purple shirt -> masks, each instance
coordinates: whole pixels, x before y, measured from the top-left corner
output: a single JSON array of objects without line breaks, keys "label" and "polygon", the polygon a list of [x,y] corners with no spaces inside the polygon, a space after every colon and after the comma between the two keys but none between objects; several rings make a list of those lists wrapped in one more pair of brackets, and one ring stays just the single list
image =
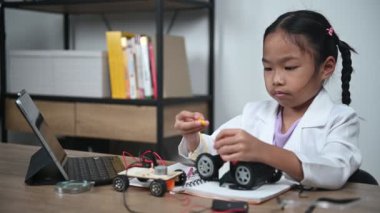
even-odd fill
[{"label": "purple shirt", "polygon": [[282,133],[281,131],[282,127],[282,109],[280,109],[277,115],[275,123],[275,128],[274,135],[273,144],[278,147],[284,147],[284,146],[290,137],[292,133],[299,122],[301,120],[299,119],[293,123],[291,127],[288,129],[286,133]]}]

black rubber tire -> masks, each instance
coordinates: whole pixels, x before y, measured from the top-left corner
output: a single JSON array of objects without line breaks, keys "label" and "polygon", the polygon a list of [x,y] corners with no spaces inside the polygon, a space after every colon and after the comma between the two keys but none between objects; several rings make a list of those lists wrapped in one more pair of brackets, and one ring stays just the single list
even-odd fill
[{"label": "black rubber tire", "polygon": [[178,169],[174,171],[181,172],[181,174],[180,175],[176,177],[175,182],[175,186],[182,186],[186,183],[187,177],[186,173],[182,170],[180,169]]},{"label": "black rubber tire", "polygon": [[280,170],[275,169],[274,173],[273,171],[273,175],[268,181],[268,183],[274,183],[280,180],[282,176],[282,171]]},{"label": "black rubber tire", "polygon": [[255,179],[254,172],[251,166],[247,163],[238,163],[238,164],[234,170],[233,179],[234,177],[235,182],[237,185],[242,187],[248,189],[252,188],[255,184]]},{"label": "black rubber tire", "polygon": [[125,175],[120,175],[116,176],[113,180],[113,187],[115,190],[119,192],[123,192],[127,190],[129,186],[129,180],[127,176]]},{"label": "black rubber tire", "polygon": [[165,181],[161,179],[159,179],[152,181],[152,183],[150,185],[150,191],[153,196],[157,197],[161,197],[166,193],[167,189],[166,183]]},{"label": "black rubber tire", "polygon": [[196,168],[199,175],[201,179],[206,180],[214,180],[218,178],[218,173],[219,169],[223,164],[224,163],[218,154],[214,156],[208,153],[202,153],[197,157],[196,162]]}]

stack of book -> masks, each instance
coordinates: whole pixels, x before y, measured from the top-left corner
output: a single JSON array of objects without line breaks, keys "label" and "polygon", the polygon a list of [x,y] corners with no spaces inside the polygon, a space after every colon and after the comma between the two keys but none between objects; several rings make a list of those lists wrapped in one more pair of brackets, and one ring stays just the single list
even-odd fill
[{"label": "stack of book", "polygon": [[[115,31],[106,32],[110,76],[111,92],[112,98],[119,99],[146,99],[157,98],[157,70],[155,57],[154,42],[149,36],[125,32]],[[164,78],[163,97],[184,97],[191,96],[191,88],[184,42],[183,37],[169,36],[164,39],[165,46],[164,49]]]}]

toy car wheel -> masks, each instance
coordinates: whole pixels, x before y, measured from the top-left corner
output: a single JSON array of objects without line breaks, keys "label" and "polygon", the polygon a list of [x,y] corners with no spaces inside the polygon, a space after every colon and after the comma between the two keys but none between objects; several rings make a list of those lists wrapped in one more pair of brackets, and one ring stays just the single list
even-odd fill
[{"label": "toy car wheel", "polygon": [[129,180],[127,176],[125,175],[119,175],[115,177],[113,181],[113,187],[116,191],[121,192],[126,191],[129,186]]},{"label": "toy car wheel", "polygon": [[180,175],[176,177],[175,181],[175,185],[178,186],[183,186],[185,183],[187,179],[186,173],[182,170],[181,169],[178,169],[174,171],[181,172],[181,174]]},{"label": "toy car wheel", "polygon": [[238,164],[236,167],[236,169],[234,171],[235,182],[240,186],[248,189],[252,188],[254,185],[254,175],[253,170],[249,165],[245,164]]},{"label": "toy car wheel", "polygon": [[152,195],[158,197],[162,197],[165,193],[167,191],[166,182],[164,180],[158,179],[153,181],[152,182],[150,185],[150,191]]},{"label": "toy car wheel", "polygon": [[273,172],[273,176],[267,181],[270,183],[274,183],[280,180],[282,176],[282,172],[281,170],[277,170],[277,169]]},{"label": "toy car wheel", "polygon": [[196,166],[197,172],[198,172],[200,177],[205,180],[211,180],[217,177],[219,168],[223,165],[223,161],[221,159],[219,155],[214,156],[208,153],[201,153],[197,158],[196,162]]}]

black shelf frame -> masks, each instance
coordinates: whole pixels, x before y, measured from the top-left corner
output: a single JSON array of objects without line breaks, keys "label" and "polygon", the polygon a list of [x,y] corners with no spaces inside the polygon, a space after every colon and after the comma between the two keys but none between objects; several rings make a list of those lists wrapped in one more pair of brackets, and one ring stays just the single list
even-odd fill
[{"label": "black shelf frame", "polygon": [[[55,0],[33,1],[29,1],[25,2],[20,0],[20,2],[4,2],[6,8],[11,8],[53,13],[84,14],[116,13],[121,13],[133,11],[157,11],[158,5],[159,4],[157,0]],[[213,7],[212,1],[196,0],[158,0],[164,3],[164,10],[188,10],[201,9]]]},{"label": "black shelf frame", "polygon": [[[32,95],[33,99],[40,100],[78,102],[98,103],[121,104],[143,106],[156,106],[157,110],[157,139],[156,148],[159,153],[162,153],[163,141],[163,116],[164,106],[183,103],[200,102],[208,102],[208,118],[210,121],[209,132],[213,131],[214,110],[214,52],[215,4],[214,0],[203,1],[201,0],[106,0],[59,0],[27,2],[7,2],[0,0],[0,80],[1,84],[0,89],[0,104],[1,112],[0,116],[1,122],[1,142],[7,142],[7,131],[5,125],[6,116],[5,111],[5,98],[16,98],[16,94],[6,93],[6,51],[5,8],[27,10],[52,13],[58,13],[63,15],[64,42],[62,47],[69,50],[70,20],[70,15],[81,14],[118,13],[145,11],[154,12],[156,25],[156,38],[157,42],[156,49],[157,53],[156,55],[158,95],[156,100],[151,99],[137,100],[125,100],[106,98],[97,98],[58,96]],[[163,41],[164,31],[164,15],[166,11],[177,10],[195,10],[198,9],[208,9],[209,31],[209,51],[208,76],[208,95],[191,97],[177,98],[163,98],[163,49],[164,45]]]},{"label": "black shelf frame", "polygon": [[1,136],[1,141],[3,142],[7,142],[8,134],[5,125],[5,115],[6,117],[5,109],[5,105],[6,83],[6,54],[5,56],[6,50],[6,46],[5,48],[6,43],[5,38],[6,40],[5,29],[5,15],[4,0],[0,0],[0,114]]},{"label": "black shelf frame", "polygon": [[[146,106],[157,106],[159,101],[155,99],[122,99],[102,98],[88,97],[66,96],[44,95],[38,95],[30,94],[33,100],[37,100],[59,102],[74,102],[89,103],[112,104],[123,104],[127,105]],[[161,100],[162,105],[165,106],[174,105],[182,103],[199,103],[206,102],[212,99],[212,96],[202,95],[197,96],[187,97],[170,98],[166,98]],[[11,99],[16,99],[18,94],[13,93],[7,93],[4,97]]]}]

